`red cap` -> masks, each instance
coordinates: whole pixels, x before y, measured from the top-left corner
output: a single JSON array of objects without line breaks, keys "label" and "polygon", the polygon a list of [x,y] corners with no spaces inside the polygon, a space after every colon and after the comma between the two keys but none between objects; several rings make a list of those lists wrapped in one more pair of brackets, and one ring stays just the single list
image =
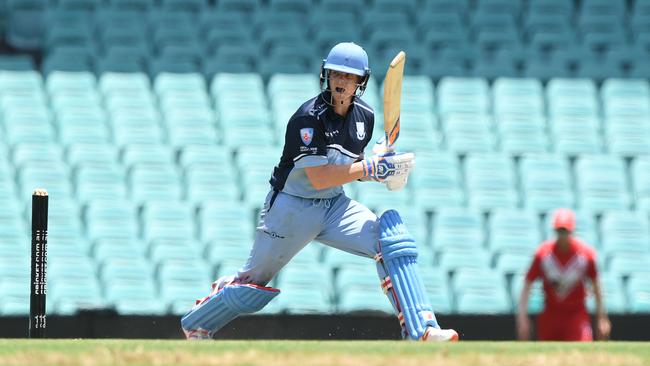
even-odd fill
[{"label": "red cap", "polygon": [[575,230],[576,223],[575,216],[574,212],[570,209],[565,208],[561,208],[556,210],[554,214],[553,226],[556,230],[562,228],[572,232]]}]

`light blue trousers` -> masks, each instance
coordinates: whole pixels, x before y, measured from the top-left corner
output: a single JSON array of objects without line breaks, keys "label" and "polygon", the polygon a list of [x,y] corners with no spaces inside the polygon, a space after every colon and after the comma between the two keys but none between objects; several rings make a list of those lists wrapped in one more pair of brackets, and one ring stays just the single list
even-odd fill
[{"label": "light blue trousers", "polygon": [[378,217],[363,205],[342,194],[330,199],[306,199],[280,192],[275,195],[272,190],[266,197],[255,235],[255,240],[248,259],[237,275],[240,282],[265,285],[302,249],[309,243],[314,240],[335,248],[357,255],[373,258],[378,250]]}]

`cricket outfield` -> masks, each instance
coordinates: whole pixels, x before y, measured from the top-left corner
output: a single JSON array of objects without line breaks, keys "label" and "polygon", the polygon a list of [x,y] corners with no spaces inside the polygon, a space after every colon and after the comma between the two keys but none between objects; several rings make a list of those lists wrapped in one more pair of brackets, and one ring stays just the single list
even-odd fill
[{"label": "cricket outfield", "polygon": [[161,340],[150,340],[82,339],[54,340],[0,339],[0,365],[208,365],[254,365],[275,366],[304,365],[347,365],[351,366],[380,365],[418,365],[465,366],[484,365],[505,366],[510,365],[533,366],[586,365],[593,366],[635,366],[650,365],[650,344],[646,342],[567,343],[501,342],[461,342],[453,344],[432,344],[403,341],[221,341],[196,342]]}]

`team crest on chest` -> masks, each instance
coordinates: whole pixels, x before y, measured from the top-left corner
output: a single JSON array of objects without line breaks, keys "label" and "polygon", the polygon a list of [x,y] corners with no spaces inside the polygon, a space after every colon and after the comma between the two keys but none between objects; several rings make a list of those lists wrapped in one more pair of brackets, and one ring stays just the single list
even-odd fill
[{"label": "team crest on chest", "polygon": [[366,135],[365,126],[364,122],[356,122],[356,135],[359,140],[363,140],[364,139]]},{"label": "team crest on chest", "polygon": [[302,128],[300,131],[300,136],[302,141],[304,145],[309,146],[313,139],[313,128]]}]

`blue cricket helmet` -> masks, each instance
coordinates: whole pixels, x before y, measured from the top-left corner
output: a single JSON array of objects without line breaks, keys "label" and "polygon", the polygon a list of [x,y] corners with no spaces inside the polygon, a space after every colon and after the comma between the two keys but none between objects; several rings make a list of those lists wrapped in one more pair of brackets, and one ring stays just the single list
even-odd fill
[{"label": "blue cricket helmet", "polygon": [[357,75],[362,78],[358,88],[361,93],[365,90],[371,72],[369,66],[368,56],[365,50],[358,45],[352,42],[343,42],[334,46],[330,51],[327,57],[323,62],[320,76],[321,88],[327,79],[327,71],[332,70]]},{"label": "blue cricket helmet", "polygon": [[324,62],[323,68],[357,75],[362,77],[370,72],[367,53],[358,45],[352,42],[344,42],[336,45],[332,48]]}]

